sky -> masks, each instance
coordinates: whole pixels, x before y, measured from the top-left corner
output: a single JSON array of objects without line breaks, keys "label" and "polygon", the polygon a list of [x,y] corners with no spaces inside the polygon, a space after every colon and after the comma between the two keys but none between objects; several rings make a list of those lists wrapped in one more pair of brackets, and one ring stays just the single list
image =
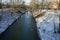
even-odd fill
[{"label": "sky", "polygon": [[[23,0],[27,3],[25,4],[29,4],[31,0]],[[9,2],[9,0],[2,0],[3,3],[5,3]],[[49,1],[57,1],[55,0],[46,0]]]},{"label": "sky", "polygon": [[[26,4],[29,4],[31,0],[24,0]],[[8,0],[2,0],[3,3],[8,3],[10,1]]]},{"label": "sky", "polygon": [[[9,0],[2,0],[3,3],[9,2]],[[30,3],[30,0],[23,0],[27,3],[26,4]]]},{"label": "sky", "polygon": [[9,0],[2,0],[3,3],[9,2]]},{"label": "sky", "polygon": [[31,0],[25,0],[26,4],[29,4]]},{"label": "sky", "polygon": [[[27,3],[29,3],[31,1],[29,0],[23,0]],[[4,2],[8,1],[9,3],[9,0],[2,0],[2,2]]]}]

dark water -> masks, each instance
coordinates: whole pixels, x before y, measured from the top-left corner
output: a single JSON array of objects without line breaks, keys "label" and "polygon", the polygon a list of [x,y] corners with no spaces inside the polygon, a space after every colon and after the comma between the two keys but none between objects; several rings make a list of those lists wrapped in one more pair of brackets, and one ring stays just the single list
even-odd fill
[{"label": "dark water", "polygon": [[39,40],[39,38],[37,32],[36,22],[35,22],[34,18],[33,18],[31,13],[26,13],[24,14],[11,26],[2,34],[0,40]]}]

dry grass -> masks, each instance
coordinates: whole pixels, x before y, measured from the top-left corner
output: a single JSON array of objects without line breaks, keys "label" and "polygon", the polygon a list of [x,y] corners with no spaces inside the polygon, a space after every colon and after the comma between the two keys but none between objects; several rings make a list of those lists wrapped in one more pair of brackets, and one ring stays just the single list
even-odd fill
[{"label": "dry grass", "polygon": [[33,16],[34,18],[44,16],[46,12],[42,12],[41,10],[38,10],[33,12]]}]

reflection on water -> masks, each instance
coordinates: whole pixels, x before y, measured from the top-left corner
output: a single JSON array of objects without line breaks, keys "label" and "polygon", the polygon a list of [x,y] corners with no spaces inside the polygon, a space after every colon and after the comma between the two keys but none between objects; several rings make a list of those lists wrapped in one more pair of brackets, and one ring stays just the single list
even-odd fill
[{"label": "reflection on water", "polygon": [[28,13],[23,14],[13,25],[9,27],[7,31],[5,31],[2,35],[1,40],[39,40],[37,33],[37,30],[36,23],[33,17],[32,18],[32,14],[28,12]]}]

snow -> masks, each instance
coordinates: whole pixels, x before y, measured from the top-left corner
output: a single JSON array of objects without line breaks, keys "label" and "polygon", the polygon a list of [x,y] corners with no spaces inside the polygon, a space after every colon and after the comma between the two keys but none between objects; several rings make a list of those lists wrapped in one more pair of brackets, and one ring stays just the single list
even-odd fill
[{"label": "snow", "polygon": [[[9,11],[6,11],[2,13],[2,18],[0,22],[0,34],[2,34],[13,22],[17,19],[18,19],[21,14],[15,13],[14,12],[11,17],[11,13]],[[6,8],[6,10],[7,10],[7,9]]]},{"label": "snow", "polygon": [[[56,32],[58,31],[58,28],[59,28],[59,16],[60,16],[59,10],[57,13],[55,11],[52,11],[50,10],[46,12],[45,16],[40,17],[36,18],[36,22],[37,22],[38,33],[40,38],[41,37],[42,40],[60,40],[60,34],[56,33],[53,32],[56,30]],[[56,26],[54,27],[54,25]],[[55,28],[55,29],[54,29]]]}]

